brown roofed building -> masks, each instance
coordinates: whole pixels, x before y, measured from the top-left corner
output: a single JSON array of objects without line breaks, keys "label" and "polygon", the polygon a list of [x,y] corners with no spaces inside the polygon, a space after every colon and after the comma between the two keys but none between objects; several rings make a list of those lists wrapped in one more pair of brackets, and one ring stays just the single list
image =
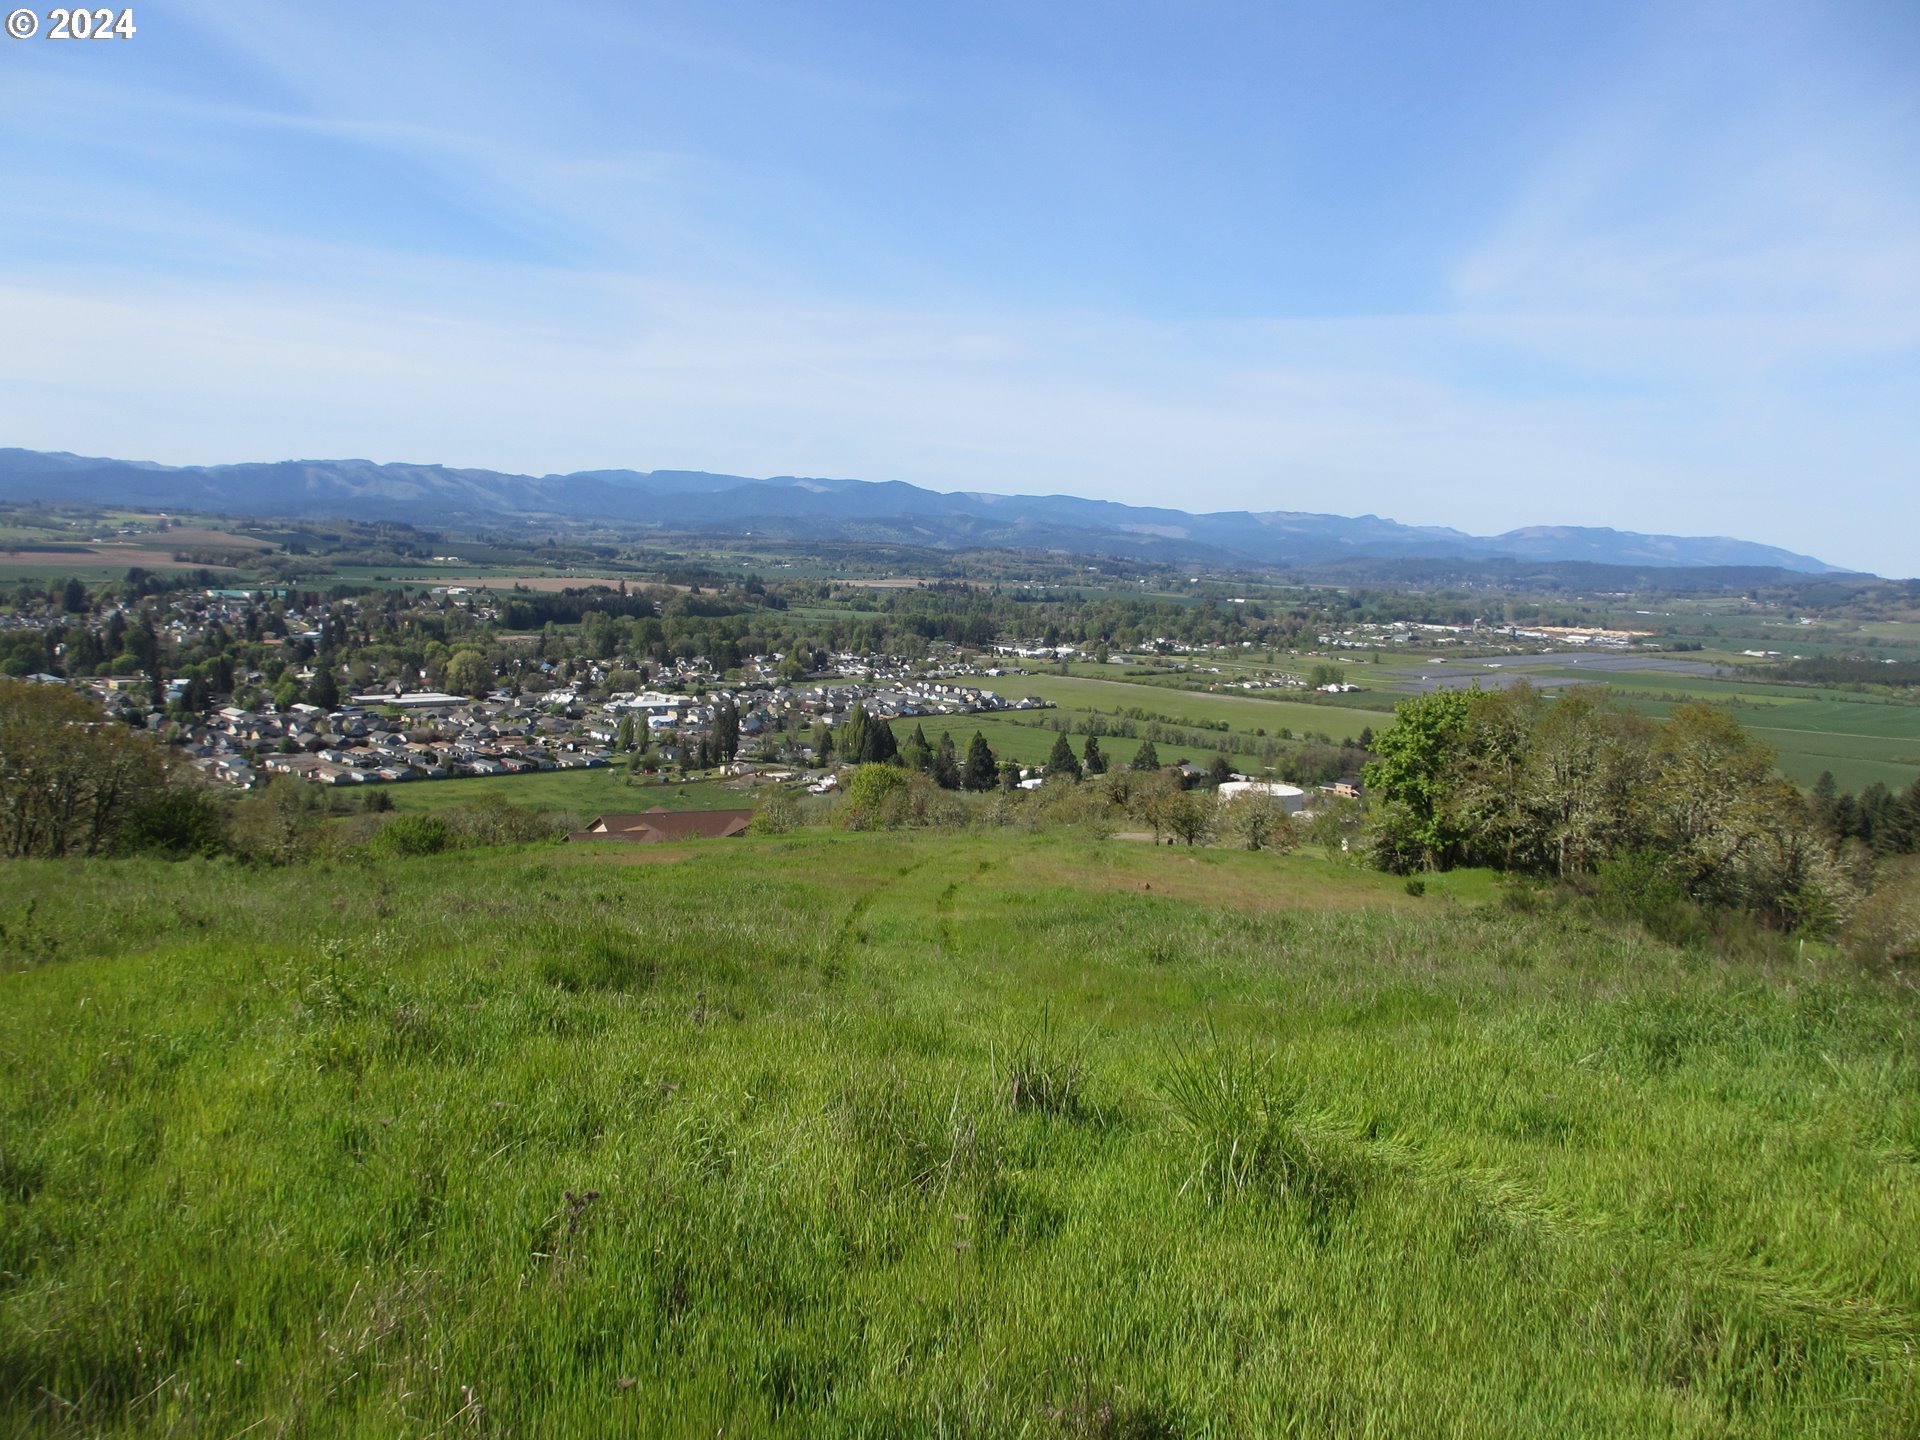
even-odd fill
[{"label": "brown roofed building", "polygon": [[754,813],[751,809],[731,809],[672,811],[655,807],[643,813],[608,813],[593,821],[586,830],[568,834],[568,841],[590,841],[607,840],[634,843],[650,843],[691,839],[732,837],[746,833]]}]

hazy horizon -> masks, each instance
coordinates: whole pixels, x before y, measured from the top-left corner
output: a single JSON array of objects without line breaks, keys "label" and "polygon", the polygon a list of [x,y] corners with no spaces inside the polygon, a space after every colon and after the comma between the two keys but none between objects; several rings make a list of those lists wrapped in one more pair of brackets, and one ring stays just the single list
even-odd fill
[{"label": "hazy horizon", "polygon": [[543,474],[617,468],[900,480],[941,491],[1075,495],[1184,509],[1364,512],[1485,535],[1539,524],[1738,537],[1885,574],[1920,574],[1911,516],[1920,474],[1920,10],[1849,3],[1623,5],[1597,15],[1502,4],[1457,17],[1410,5],[1332,15],[1301,6],[923,10],[586,4],[549,17],[503,6],[141,7],[135,37],[101,44],[0,41],[0,444],[189,465],[331,455]]}]

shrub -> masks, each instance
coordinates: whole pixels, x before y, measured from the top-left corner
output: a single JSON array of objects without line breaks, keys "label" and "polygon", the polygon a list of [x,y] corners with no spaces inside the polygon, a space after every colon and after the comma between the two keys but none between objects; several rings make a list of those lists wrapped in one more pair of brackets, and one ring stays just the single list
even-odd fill
[{"label": "shrub", "polygon": [[570,828],[566,817],[550,812],[512,805],[499,795],[489,794],[442,814],[448,830],[449,844],[461,846],[484,846],[532,843],[556,838]]},{"label": "shrub", "polygon": [[1880,885],[1859,905],[1846,926],[1842,937],[1847,950],[1859,960],[1878,966],[1897,966],[1920,962],[1920,864],[1908,864],[1882,878]]},{"label": "shrub", "polygon": [[226,815],[217,801],[202,789],[181,786],[165,789],[136,808],[128,817],[119,839],[120,848],[129,853],[145,853],[181,857],[218,854],[226,843]]},{"label": "shrub", "polygon": [[237,857],[259,864],[283,865],[306,857],[314,841],[328,798],[319,788],[294,779],[281,779],[268,784],[265,789],[242,799],[234,808],[229,829],[228,846]]},{"label": "shrub", "polygon": [[383,826],[373,838],[370,847],[378,854],[397,857],[427,855],[448,849],[453,838],[447,822],[435,814],[406,814],[397,816]]},{"label": "shrub", "polygon": [[802,822],[802,813],[799,803],[793,795],[784,789],[773,788],[760,795],[750,827],[751,833],[765,835],[785,834],[799,827]]},{"label": "shrub", "polygon": [[1684,884],[1665,855],[1645,848],[1632,850],[1600,864],[1597,876],[1597,901],[1603,913],[1640,924],[1650,934],[1669,943],[1684,944],[1700,938],[1699,915],[1687,898]]},{"label": "shrub", "polygon": [[880,809],[891,793],[908,785],[908,773],[896,766],[878,762],[861,764],[844,787],[844,799],[840,811],[840,823],[846,828],[858,830],[876,828],[881,824]]}]

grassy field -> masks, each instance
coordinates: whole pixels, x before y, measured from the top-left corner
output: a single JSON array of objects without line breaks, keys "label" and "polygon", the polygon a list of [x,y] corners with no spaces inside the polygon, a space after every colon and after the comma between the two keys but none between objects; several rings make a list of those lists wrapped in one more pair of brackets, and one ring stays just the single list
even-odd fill
[{"label": "grassy field", "polygon": [[573,813],[585,822],[604,812],[640,811],[656,806],[674,810],[744,807],[753,803],[747,791],[718,783],[661,784],[657,777],[630,785],[624,765],[590,769],[540,772],[522,775],[407,782],[380,787],[392,800],[395,811],[431,811],[467,804],[486,796],[498,796],[517,806]]},{"label": "grassy field", "polygon": [[[1571,665],[1528,674],[1535,685],[1550,689],[1570,683],[1608,683],[1628,705],[1661,718],[1679,703],[1696,698],[1724,704],[1776,752],[1781,772],[1803,785],[1811,785],[1823,771],[1831,771],[1841,789],[1858,792],[1878,781],[1898,792],[1920,776],[1920,703],[1734,678],[1678,676],[1657,671],[1588,672]],[[1233,727],[1236,767],[1252,771],[1260,765],[1253,733],[1258,729],[1324,733],[1337,740],[1356,737],[1365,726],[1379,731],[1392,723],[1391,707],[1421,667],[1403,659],[1392,666],[1354,666],[1358,679],[1381,688],[1323,703],[1258,696],[1221,695],[1176,688],[1191,677],[1157,683],[1047,674],[988,679],[982,683],[1004,695],[1036,695],[1053,702],[1078,733],[1089,709],[1113,713],[1134,706],[1190,724],[1224,720]],[[1024,762],[1044,760],[1052,736],[989,723],[988,740]],[[1138,741],[1116,740],[1104,748],[1126,759]]]},{"label": "grassy field", "polygon": [[1425,896],[1324,860],[1031,836],[812,835],[634,850],[561,847],[255,873],[225,864],[13,862],[0,925],[0,1432],[58,1435],[1910,1436],[1920,1429],[1920,1003],[1912,986],[1817,955],[1734,963],[1496,905],[1484,879]]},{"label": "grassy field", "polygon": [[982,688],[1013,697],[1032,694],[1072,712],[1098,709],[1109,714],[1133,706],[1188,722],[1225,721],[1237,732],[1263,728],[1271,735],[1284,726],[1297,732],[1324,732],[1337,741],[1356,737],[1362,728],[1391,723],[1391,697],[1377,698],[1378,710],[1370,713],[1286,698],[1286,691],[1242,695],[1212,694],[1167,685],[1037,674],[999,678],[987,677],[978,682]]}]

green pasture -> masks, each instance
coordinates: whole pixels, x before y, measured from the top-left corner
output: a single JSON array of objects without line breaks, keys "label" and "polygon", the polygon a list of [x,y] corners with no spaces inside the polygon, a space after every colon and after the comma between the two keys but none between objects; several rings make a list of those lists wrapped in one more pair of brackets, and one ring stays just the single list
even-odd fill
[{"label": "green pasture", "polygon": [[[1758,738],[1774,750],[1780,771],[1802,785],[1812,785],[1823,771],[1831,771],[1841,791],[1860,791],[1877,782],[1900,791],[1920,776],[1920,704],[1893,701],[1804,699],[1731,704],[1728,711]],[[1628,692],[1621,697],[1625,705],[1662,719],[1687,698],[1654,699]]]},{"label": "green pasture", "polygon": [[1287,691],[1244,694],[1216,694],[1164,685],[1041,674],[1005,677],[985,677],[976,682],[983,688],[1012,697],[1035,695],[1065,709],[1082,710],[1096,709],[1109,714],[1135,706],[1182,724],[1225,720],[1236,731],[1252,732],[1262,727],[1271,735],[1280,728],[1328,733],[1336,740],[1356,738],[1363,728],[1390,723],[1390,704],[1380,696],[1372,713],[1282,697]]},{"label": "green pasture", "polygon": [[657,847],[552,847],[262,871],[217,862],[13,862],[0,925],[0,1431],[23,1436],[405,1435],[1897,1437],[1920,1430],[1920,999],[1899,977],[1860,973],[1822,951],[1732,961],[1402,884],[1325,860],[1041,835],[811,834]]},{"label": "green pasture", "polygon": [[570,813],[584,821],[604,812],[635,811],[660,806],[671,810],[729,808],[751,805],[751,796],[744,788],[705,780],[663,784],[658,776],[634,775],[631,785],[625,764],[588,769],[547,771],[524,774],[406,782],[376,787],[392,799],[395,811],[434,811],[496,796],[520,807]]}]

